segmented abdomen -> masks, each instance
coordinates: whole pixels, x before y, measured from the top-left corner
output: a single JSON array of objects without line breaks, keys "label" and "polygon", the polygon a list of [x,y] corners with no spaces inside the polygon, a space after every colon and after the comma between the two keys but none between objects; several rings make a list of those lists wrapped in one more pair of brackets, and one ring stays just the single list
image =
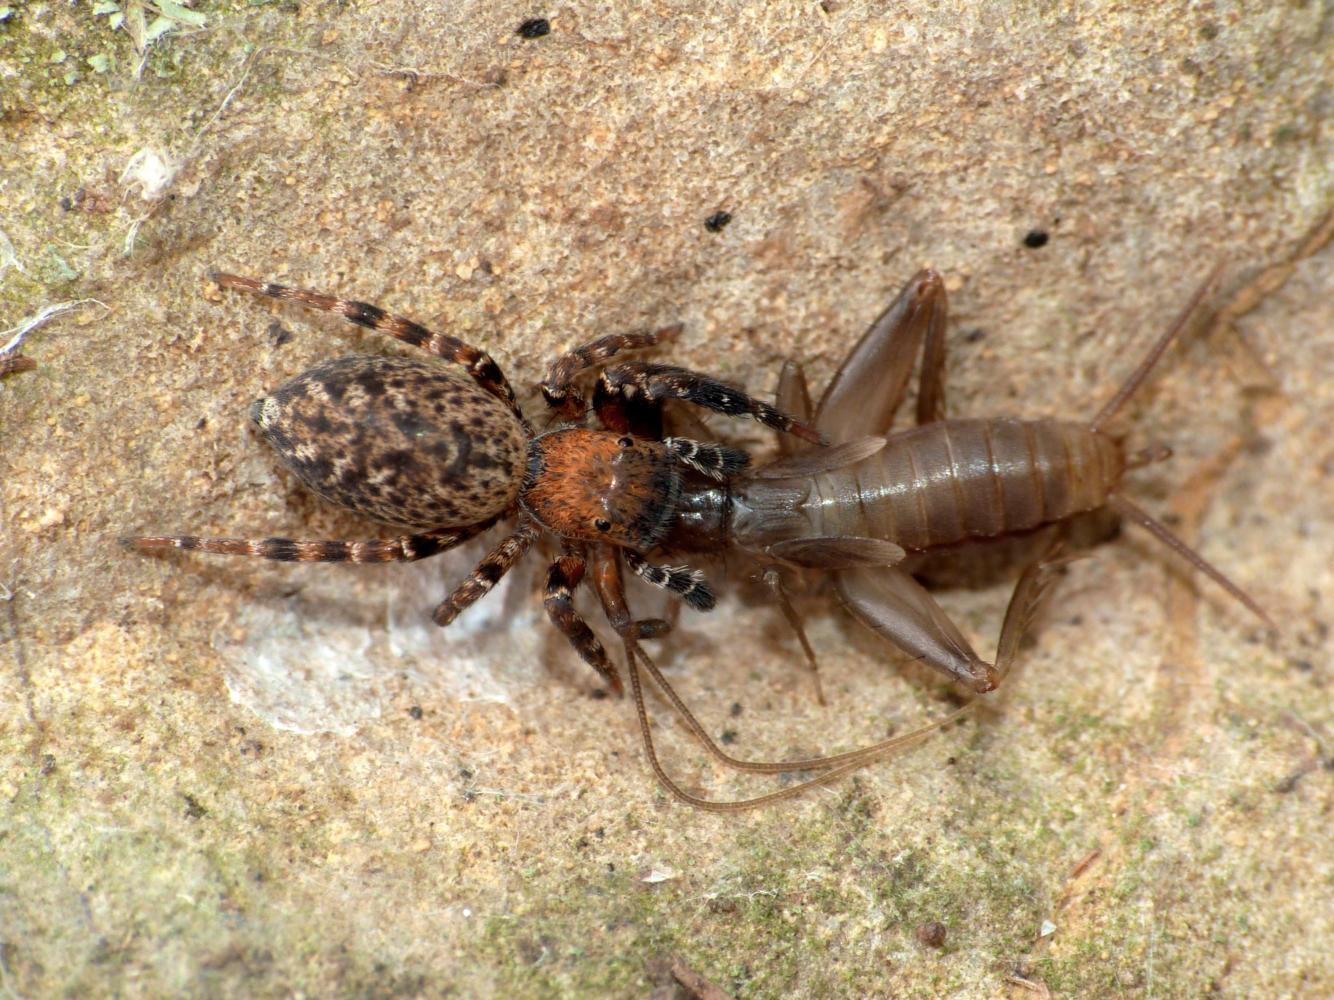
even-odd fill
[{"label": "segmented abdomen", "polygon": [[885,449],[854,464],[816,477],[809,502],[817,506],[818,533],[832,535],[861,535],[893,541],[911,551],[1025,530],[1103,506],[1125,467],[1119,443],[1082,425],[1048,420],[987,420],[948,420],[889,435]]}]

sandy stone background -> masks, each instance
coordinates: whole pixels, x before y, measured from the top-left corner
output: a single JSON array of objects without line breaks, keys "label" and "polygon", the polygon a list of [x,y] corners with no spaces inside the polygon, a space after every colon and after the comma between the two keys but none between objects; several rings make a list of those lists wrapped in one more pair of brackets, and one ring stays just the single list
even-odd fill
[{"label": "sandy stone background", "polygon": [[[1310,997],[1334,992],[1329,606],[1334,545],[1334,250],[1320,248],[1334,201],[1330,9],[1316,2],[1167,5],[761,3],[555,4],[198,0],[194,4],[11,2],[0,8],[0,326],[37,362],[0,382],[0,991],[7,996],[673,996],[672,958],[735,997]],[[357,538],[384,532],[313,501],[284,473],[245,419],[248,402],[320,358],[397,348],[337,320],[211,288],[209,267],[302,284],[376,302],[487,347],[538,413],[533,386],[555,352],[612,331],[683,322],[670,357],[768,394],[784,357],[803,359],[818,387],[887,298],[921,265],[943,270],[951,295],[950,412],[1090,417],[1212,266],[1224,263],[1209,322],[1174,350],[1124,425],[1134,440],[1170,442],[1175,458],[1134,475],[1130,491],[1251,592],[1282,626],[1277,638],[1134,530],[1070,567],[1012,681],[986,707],[912,751],[786,805],[732,816],[706,815],[673,802],[648,774],[629,702],[598,696],[597,680],[539,617],[539,558],[443,635],[424,616],[483,550],[476,546],[417,566],[356,569],[135,556],[114,543],[124,533],[168,531]],[[714,615],[688,614],[655,654],[708,729],[745,757],[785,757],[854,747],[945,714],[959,695],[864,634],[818,591],[802,601],[830,701],[818,706],[790,632],[734,560],[708,567],[727,595]],[[686,785],[729,797],[773,788],[723,773],[655,706],[668,764]],[[940,596],[982,652],[992,651],[1009,590],[1005,580]],[[748,424],[712,421],[715,433],[763,450],[771,439]],[[540,14],[551,32],[529,41],[515,29]]]}]

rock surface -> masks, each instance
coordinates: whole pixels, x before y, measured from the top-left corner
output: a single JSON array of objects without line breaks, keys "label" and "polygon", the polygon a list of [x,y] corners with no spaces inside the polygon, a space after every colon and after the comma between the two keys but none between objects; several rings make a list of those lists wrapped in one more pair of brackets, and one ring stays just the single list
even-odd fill
[{"label": "rock surface", "polygon": [[[40,366],[0,381],[0,982],[16,996],[634,996],[650,992],[652,970],[673,955],[736,996],[1311,996],[1333,992],[1329,610],[1334,542],[1334,251],[1315,246],[1334,203],[1329,22],[1317,4],[1202,7],[1001,5],[681,3],[633,13],[613,5],[203,2],[165,26],[129,1],[119,29],[84,6],[32,2],[0,15],[0,325],[13,328],[59,302],[80,303],[29,333],[22,349]],[[244,417],[248,402],[320,358],[394,348],[335,319],[215,290],[205,276],[214,267],[363,298],[488,347],[537,414],[533,385],[554,353],[598,334],[682,322],[669,358],[769,393],[782,358],[802,358],[818,388],[865,325],[918,266],[944,271],[951,294],[949,397],[952,414],[1091,415],[1215,263],[1225,264],[1214,304],[1237,306],[1174,350],[1125,424],[1136,440],[1171,442],[1176,458],[1134,475],[1131,490],[1258,599],[1283,628],[1277,639],[1133,530],[1070,567],[1017,674],[987,708],[907,754],[784,806],[726,817],[692,812],[659,791],[645,765],[630,704],[593,697],[596,680],[539,616],[539,560],[443,634],[424,617],[482,548],[417,565],[366,570],[132,556],[114,541],[136,531],[364,538],[380,530],[323,507],[282,473]],[[817,706],[792,636],[735,564],[725,600],[711,617],[687,614],[656,654],[708,729],[745,757],[788,757],[861,745],[948,711],[951,692],[863,634],[821,594],[803,602],[830,702]],[[721,772],[656,708],[673,773],[719,797],[766,790]],[[983,653],[991,651],[1009,593],[1004,582],[940,598]],[[751,425],[714,424],[734,440],[767,443]],[[540,13],[551,32],[524,39],[517,26]]]}]

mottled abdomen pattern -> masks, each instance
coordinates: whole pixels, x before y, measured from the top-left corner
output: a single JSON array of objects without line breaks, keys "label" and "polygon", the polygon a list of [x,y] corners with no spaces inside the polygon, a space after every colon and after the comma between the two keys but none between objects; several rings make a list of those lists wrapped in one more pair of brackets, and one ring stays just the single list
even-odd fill
[{"label": "mottled abdomen pattern", "polygon": [[862,535],[890,540],[909,550],[923,550],[976,538],[986,538],[1029,529],[1103,506],[1125,469],[1120,443],[1083,425],[1049,420],[945,420],[890,435],[884,449],[853,465],[817,477],[815,491],[821,499],[859,494],[860,504],[817,504],[832,523],[820,525],[820,533]]},{"label": "mottled abdomen pattern", "polygon": [[311,489],[333,503],[384,522],[420,530],[477,523],[505,511],[516,498],[527,456],[524,430],[507,405],[477,385],[470,376],[428,361],[405,358],[357,355],[318,364],[253,404],[251,415],[287,466]]}]

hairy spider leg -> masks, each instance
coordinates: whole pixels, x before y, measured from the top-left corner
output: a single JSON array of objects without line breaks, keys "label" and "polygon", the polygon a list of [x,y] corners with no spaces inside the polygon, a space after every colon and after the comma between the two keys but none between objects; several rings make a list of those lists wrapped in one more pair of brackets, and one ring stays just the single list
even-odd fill
[{"label": "hairy spider leg", "polygon": [[623,685],[614,664],[610,661],[605,648],[584,619],[573,607],[572,593],[582,581],[586,570],[586,561],[581,553],[569,550],[550,565],[545,584],[543,601],[549,620],[565,637],[584,661],[600,675],[616,695],[623,694]]},{"label": "hairy spider leg", "polygon": [[281,300],[295,301],[314,309],[338,314],[355,324],[384,333],[412,346],[418,347],[447,361],[462,366],[477,383],[508,406],[531,435],[532,430],[517,402],[514,391],[498,365],[486,352],[451,335],[434,332],[409,319],[389,313],[379,307],[361,301],[347,300],[315,291],[276,284],[213,270],[209,277],[221,287],[241,290]]},{"label": "hairy spider leg", "polygon": [[498,581],[521,559],[541,533],[536,521],[525,513],[521,513],[513,532],[499,543],[492,551],[479,562],[467,579],[454,590],[433,612],[433,621],[440,626],[447,626],[463,611],[488,594]]},{"label": "hairy spider leg", "polygon": [[302,541],[283,538],[252,539],[187,536],[146,536],[121,538],[122,545],[132,550],[148,553],[177,549],[294,562],[362,563],[407,562],[428,558],[452,548],[475,536],[495,522],[496,517],[477,525],[379,540],[357,541],[333,540]]},{"label": "hairy spider leg", "polygon": [[644,424],[668,399],[676,399],[716,412],[733,416],[749,415],[763,425],[813,443],[825,443],[818,431],[767,403],[707,375],[676,366],[646,362],[625,362],[603,370],[595,389],[594,407],[602,424],[613,430],[634,432],[634,423]]},{"label": "hairy spider leg", "polygon": [[741,450],[718,444],[699,442],[688,438],[670,437],[662,440],[663,445],[675,460],[710,477],[722,481],[737,475],[749,466],[749,455]]},{"label": "hairy spider leg", "polygon": [[628,565],[635,574],[650,584],[676,595],[685,603],[696,610],[709,611],[715,607],[716,598],[706,581],[702,571],[687,566],[665,567],[652,564],[636,551],[628,549],[623,553]]},{"label": "hairy spider leg", "polygon": [[680,323],[650,331],[639,331],[608,335],[574,349],[558,358],[550,367],[547,377],[539,386],[548,406],[554,410],[559,419],[571,422],[581,420],[588,410],[588,402],[573,384],[576,377],[584,371],[602,364],[622,351],[651,347],[675,338],[682,330]]}]

